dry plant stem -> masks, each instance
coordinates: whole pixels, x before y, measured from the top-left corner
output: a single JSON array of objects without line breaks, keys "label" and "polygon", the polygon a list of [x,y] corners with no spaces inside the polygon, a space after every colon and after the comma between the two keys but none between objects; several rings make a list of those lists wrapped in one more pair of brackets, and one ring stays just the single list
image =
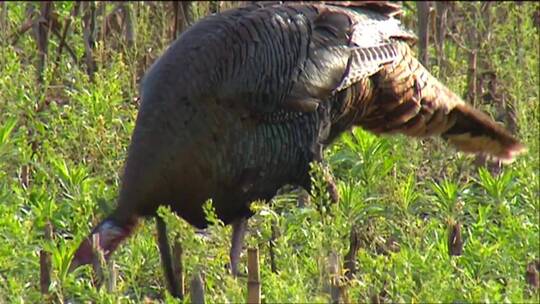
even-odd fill
[{"label": "dry plant stem", "polygon": [[184,5],[180,2],[175,2],[177,1],[173,2],[174,18],[175,18],[174,23],[174,28],[172,40],[176,40],[179,35],[184,31],[187,26],[187,24],[186,15],[184,9]]},{"label": "dry plant stem", "polygon": [[195,17],[193,14],[193,4],[195,4],[191,1],[185,1],[181,3],[183,7],[183,12],[184,12],[186,28],[190,26],[194,23],[195,19]]},{"label": "dry plant stem", "polygon": [[275,253],[274,246],[275,248],[275,241],[277,237],[277,229],[275,221],[273,221],[271,225],[271,238],[269,241],[269,248],[270,262],[271,270],[273,273],[277,273],[277,269]]},{"label": "dry plant stem", "polygon": [[96,66],[95,62],[93,58],[93,51],[95,40],[96,16],[96,7],[95,2],[85,2],[83,6],[85,12],[83,17],[84,33],[85,55],[85,60],[87,67],[87,72],[91,79],[93,79],[93,75],[96,70]]},{"label": "dry plant stem", "polygon": [[[49,289],[51,282],[51,273],[52,267],[51,254],[44,250],[40,250],[40,289],[41,293],[45,295],[49,293]],[[47,222],[45,226],[44,232],[44,236],[45,240],[49,242],[53,240],[53,228],[51,223]]]},{"label": "dry plant stem", "polygon": [[[71,15],[66,21],[60,37],[60,42],[57,51],[57,55],[55,61],[57,65],[59,65],[62,52],[65,45],[66,47],[66,39],[69,32],[72,20],[76,18],[78,15],[81,2],[75,2]],[[76,65],[77,63],[77,58],[75,54],[72,49],[67,46],[68,51],[74,60]]]},{"label": "dry plant stem", "polygon": [[473,106],[477,106],[478,93],[477,84],[478,83],[477,76],[477,52],[478,51],[474,50],[469,53],[469,62],[467,80],[468,85],[465,94],[467,97],[468,102],[472,104]]},{"label": "dry plant stem", "polygon": [[260,283],[259,260],[259,254],[258,249],[254,248],[248,248],[248,282],[247,280],[248,287],[248,294],[247,303],[261,303],[261,287]]},{"label": "dry plant stem", "polygon": [[8,30],[8,22],[7,18],[8,14],[7,2],[5,1],[4,1],[0,3],[0,31],[2,31],[2,33],[6,33]]},{"label": "dry plant stem", "polygon": [[[70,56],[75,63],[76,65],[78,62],[78,60],[74,51],[69,45],[65,44],[64,46],[65,48],[68,52]],[[62,39],[62,35],[57,29],[53,27],[51,30],[52,34],[54,34],[57,38]],[[59,57],[56,58],[59,60]]]},{"label": "dry plant stem", "polygon": [[41,293],[45,295],[49,293],[49,288],[51,281],[51,257],[50,253],[49,253],[44,250],[40,250],[40,289]]},{"label": "dry plant stem", "polygon": [[448,245],[449,255],[452,256],[461,256],[463,251],[463,244],[461,236],[461,228],[460,224],[457,222],[455,223],[451,223],[449,229],[448,241]]},{"label": "dry plant stem", "polygon": [[133,14],[131,7],[131,3],[127,2],[129,3],[124,3],[123,8],[124,6],[125,22],[125,35],[127,43],[128,48],[132,48],[135,43],[136,38],[136,34],[134,25]]},{"label": "dry plant stem", "polygon": [[48,54],[49,33],[51,29],[51,15],[53,8],[53,2],[42,2],[40,5],[40,15],[36,22],[34,22],[33,26],[34,34],[36,38],[39,57],[37,72],[38,73],[37,77],[38,83],[42,84],[44,80],[44,77]]},{"label": "dry plant stem", "polygon": [[29,2],[31,3],[27,3],[26,14],[27,18],[23,24],[21,26],[15,33],[11,34],[9,39],[13,39],[11,43],[12,45],[16,45],[16,44],[21,36],[29,30],[31,29],[35,21],[34,18],[37,18],[36,13],[34,7],[34,3]]},{"label": "dry plant stem", "polygon": [[117,269],[113,261],[110,261],[108,264],[108,268],[109,278],[107,281],[107,292],[109,293],[113,293],[116,291],[117,273]]},{"label": "dry plant stem", "polygon": [[360,247],[360,239],[358,234],[358,230],[353,226],[350,233],[350,245],[349,250],[345,257],[344,267],[345,269],[345,274],[348,280],[352,280],[356,272],[356,256]]},{"label": "dry plant stem", "polygon": [[177,286],[179,298],[183,299],[185,293],[184,288],[183,262],[182,258],[183,250],[181,244],[179,240],[176,240],[173,246],[173,253],[172,266],[173,272],[177,280],[177,282],[178,286]]},{"label": "dry plant stem", "polygon": [[418,26],[418,30],[419,44],[418,43],[419,51],[419,58],[421,62],[424,66],[429,67],[428,63],[429,63],[428,51],[429,41],[429,13],[430,3],[425,1],[417,1]]},{"label": "dry plant stem", "polygon": [[535,262],[531,262],[527,265],[526,274],[526,280],[527,282],[532,288],[536,290],[540,288],[540,281],[538,268]]},{"label": "dry plant stem", "polygon": [[191,303],[196,304],[203,304],[205,303],[204,294],[204,283],[202,279],[199,271],[197,271],[193,276],[190,283],[190,295]]},{"label": "dry plant stem", "polygon": [[445,63],[444,54],[444,43],[446,34],[447,24],[447,16],[449,8],[448,3],[442,1],[438,1],[435,3],[436,7],[436,12],[437,16],[436,21],[436,37],[437,63],[441,70],[446,70],[443,66]]},{"label": "dry plant stem", "polygon": [[99,234],[95,234],[92,236],[93,256],[92,265],[94,270],[95,276],[95,280],[94,280],[96,288],[98,289],[102,286],[105,281],[105,277],[104,268],[106,264],[103,252],[99,245],[100,243]]},{"label": "dry plant stem", "polygon": [[330,279],[330,287],[331,303],[340,303],[340,297],[339,274],[339,259],[337,253],[333,251],[329,256],[328,275]]}]

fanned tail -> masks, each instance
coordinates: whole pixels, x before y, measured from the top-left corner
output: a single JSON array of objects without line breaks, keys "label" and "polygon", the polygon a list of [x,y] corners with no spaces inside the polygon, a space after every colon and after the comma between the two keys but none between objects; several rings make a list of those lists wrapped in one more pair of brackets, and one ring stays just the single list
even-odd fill
[{"label": "fanned tail", "polygon": [[415,137],[423,137],[439,135],[461,151],[469,153],[487,154],[504,162],[512,162],[516,156],[526,151],[525,147],[503,127],[484,113],[467,104],[458,96],[441,83],[426,70],[410,53],[409,47],[404,43],[399,47],[402,57],[391,64],[386,64],[381,71],[372,78],[375,86],[375,96],[370,104],[366,106],[367,110],[358,123],[366,129],[379,134],[399,133]]},{"label": "fanned tail", "polygon": [[484,153],[492,156],[506,163],[512,162],[516,156],[526,151],[525,147],[506,130],[499,124],[482,112],[473,108],[467,104],[460,104],[455,107],[449,115],[454,116],[455,120],[454,125],[441,135],[461,151],[472,153]]}]

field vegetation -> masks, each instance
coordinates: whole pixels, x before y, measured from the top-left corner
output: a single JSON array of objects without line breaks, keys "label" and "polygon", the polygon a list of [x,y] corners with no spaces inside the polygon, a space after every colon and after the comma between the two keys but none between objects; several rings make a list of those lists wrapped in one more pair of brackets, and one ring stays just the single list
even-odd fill
[{"label": "field vegetation", "polygon": [[[430,36],[424,50],[430,70],[452,89],[511,128],[529,149],[511,165],[501,166],[473,156],[461,154],[439,139],[413,141],[404,137],[377,137],[358,128],[346,134],[325,151],[342,199],[336,204],[331,203],[322,180],[321,167],[313,167],[314,192],[309,202],[298,208],[297,192],[285,191],[268,204],[255,202],[256,215],[250,220],[246,247],[259,248],[263,302],[330,302],[332,285],[339,285],[342,300],[357,302],[539,302],[538,275],[540,260],[539,102],[540,98],[539,4],[534,2],[457,2],[447,6],[437,4],[427,16],[428,26],[419,22],[423,8],[413,2],[405,2],[402,20],[411,29]],[[117,274],[114,288],[96,288],[91,266],[67,274],[71,256],[81,240],[114,206],[123,165],[138,107],[138,84],[144,72],[186,26],[211,12],[243,4],[224,1],[181,4],[150,2],[109,3],[101,2],[1,2],[0,12],[0,303],[70,302],[125,303],[178,302],[166,291],[156,241],[154,220],[147,220],[114,255],[112,268]],[[245,302],[247,278],[233,278],[226,268],[231,228],[217,222],[202,234],[164,208],[159,211],[169,225],[171,238],[178,239],[183,249],[183,272],[186,277],[186,292],[189,296],[189,280],[196,271],[202,273],[206,302]],[[49,253],[52,261],[51,280],[43,294],[40,288],[40,251]],[[330,260],[338,259],[337,279],[329,270]],[[48,222],[54,227],[51,239],[44,230]],[[245,273],[246,257],[244,253],[240,270]],[[354,265],[354,271],[345,272],[345,265]],[[208,217],[214,216],[209,204]]]}]

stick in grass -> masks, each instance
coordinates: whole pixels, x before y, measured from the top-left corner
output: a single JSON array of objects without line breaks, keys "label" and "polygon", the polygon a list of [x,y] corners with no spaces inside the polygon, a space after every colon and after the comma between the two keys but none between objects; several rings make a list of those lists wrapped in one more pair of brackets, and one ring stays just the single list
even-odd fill
[{"label": "stick in grass", "polygon": [[330,280],[330,287],[331,303],[340,303],[340,296],[339,275],[339,264],[338,260],[339,260],[338,256],[336,252],[331,252],[329,259],[328,273]]},{"label": "stick in grass", "polygon": [[205,303],[204,296],[204,284],[199,271],[196,271],[193,276],[190,283],[190,291],[191,303],[196,304],[203,304]]},{"label": "stick in grass", "polygon": [[461,228],[459,222],[455,222],[457,223],[451,223],[449,228],[448,243],[448,248],[450,256],[460,256],[462,255],[463,247],[463,243],[461,237]]},{"label": "stick in grass", "polygon": [[177,285],[178,283],[177,289],[179,294],[179,298],[183,300],[184,294],[184,284],[183,267],[182,256],[183,252],[181,244],[179,240],[175,240],[173,247],[173,253],[172,266],[173,272],[175,276],[177,279]]},{"label": "stick in grass", "polygon": [[248,296],[247,303],[261,303],[261,289],[260,283],[259,260],[259,254],[258,249],[254,248],[248,248]]},{"label": "stick in grass", "polygon": [[92,243],[93,257],[92,265],[94,270],[95,276],[95,284],[98,290],[103,284],[105,276],[104,275],[104,269],[106,264],[103,252],[99,245],[99,234],[95,233],[92,237],[93,239]]},{"label": "stick in grass", "polygon": [[356,272],[356,256],[358,251],[360,247],[360,239],[358,234],[358,230],[353,226],[350,233],[350,245],[349,250],[345,257],[344,267],[345,269],[345,274],[348,280],[352,280],[353,277]]},{"label": "stick in grass", "polygon": [[[52,271],[51,254],[43,249],[40,252],[40,292],[44,295],[49,293],[49,289],[51,282],[51,269]],[[53,231],[52,224],[48,221],[45,226],[45,241],[52,241],[53,237]]]}]

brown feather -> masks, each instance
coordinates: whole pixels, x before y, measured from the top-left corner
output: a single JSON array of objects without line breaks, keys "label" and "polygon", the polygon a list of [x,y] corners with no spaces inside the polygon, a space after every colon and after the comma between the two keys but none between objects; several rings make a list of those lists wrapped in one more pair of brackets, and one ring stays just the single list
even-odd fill
[{"label": "brown feather", "polygon": [[330,5],[352,8],[352,9],[357,8],[363,8],[391,17],[398,16],[404,14],[399,4],[387,1],[322,1],[318,3]]},{"label": "brown feather", "polygon": [[402,44],[399,49],[402,57],[391,64],[386,64],[381,71],[372,77],[375,87],[375,94],[372,101],[365,101],[373,110],[365,112],[373,114],[361,116],[356,123],[376,134],[386,134],[401,133],[409,136],[420,137],[440,135],[459,150],[464,152],[488,154],[504,162],[510,162],[519,154],[525,152],[526,148],[506,130],[486,114],[473,108],[437,80],[412,56],[409,46]]}]

